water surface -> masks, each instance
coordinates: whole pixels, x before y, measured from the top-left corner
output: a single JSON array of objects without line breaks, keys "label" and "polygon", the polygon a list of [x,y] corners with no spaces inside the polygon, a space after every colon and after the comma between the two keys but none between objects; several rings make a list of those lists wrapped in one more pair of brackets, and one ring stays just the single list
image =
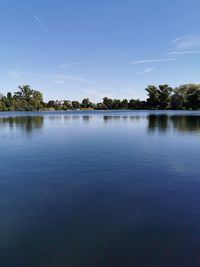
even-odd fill
[{"label": "water surface", "polygon": [[96,112],[15,113],[0,113],[0,262],[2,267],[39,267],[43,266],[54,267],[122,267],[197,267],[200,263],[200,112],[166,112],[130,111]]}]

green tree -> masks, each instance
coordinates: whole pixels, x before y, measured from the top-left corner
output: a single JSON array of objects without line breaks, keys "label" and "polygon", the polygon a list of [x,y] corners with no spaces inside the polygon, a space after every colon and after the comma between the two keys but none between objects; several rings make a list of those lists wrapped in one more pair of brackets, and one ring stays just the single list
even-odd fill
[{"label": "green tree", "polygon": [[66,110],[71,110],[72,108],[72,103],[69,101],[64,101],[63,109]]},{"label": "green tree", "polygon": [[173,89],[166,84],[164,85],[159,85],[158,96],[159,104],[159,108],[161,109],[165,109],[169,107],[171,92],[172,94]]},{"label": "green tree", "polygon": [[30,100],[29,99],[30,104],[32,104],[34,110],[40,110],[43,106],[43,97],[42,93],[36,90],[33,90],[32,92],[32,96]]},{"label": "green tree", "polygon": [[32,97],[33,93],[33,91],[30,87],[29,85],[25,85],[17,87],[19,88],[19,91],[15,92],[15,96],[20,97],[18,98],[23,98],[28,101]]},{"label": "green tree", "polygon": [[179,91],[174,91],[174,93],[171,97],[170,106],[171,108],[177,110],[182,109],[184,108],[185,100],[184,95],[178,92]]},{"label": "green tree", "polygon": [[5,111],[6,109],[4,100],[1,98],[0,101],[0,111]]},{"label": "green tree", "polygon": [[188,108],[195,109],[199,109],[200,107],[200,85],[198,84],[189,84],[187,89],[186,92],[186,104]]},{"label": "green tree", "polygon": [[107,108],[108,109],[112,109],[113,107],[113,100],[107,97],[104,97],[103,99],[103,103]]},{"label": "green tree", "polygon": [[10,92],[7,93],[7,98],[10,99],[12,98],[12,93]]},{"label": "green tree", "polygon": [[129,100],[125,99],[121,101],[121,109],[128,109],[128,101]]},{"label": "green tree", "polygon": [[81,104],[82,108],[89,108],[90,107],[90,103],[91,103],[89,99],[90,98],[86,98],[82,100],[82,106]]},{"label": "green tree", "polygon": [[[19,91],[15,92],[13,97],[12,99],[12,104],[14,108],[14,110],[24,110],[28,111],[35,110],[39,110],[44,107],[43,102],[43,98],[42,93],[36,90],[31,89],[29,85],[25,85],[23,86],[19,86]],[[9,92],[8,94],[8,99],[10,99],[11,101],[11,96]]]},{"label": "green tree", "polygon": [[72,105],[73,109],[80,109],[80,105],[81,106],[79,102],[80,101],[72,101]]},{"label": "green tree", "polygon": [[114,99],[112,102],[112,109],[117,110],[121,108],[121,100],[117,99]]},{"label": "green tree", "polygon": [[159,104],[159,91],[157,87],[153,85],[149,85],[145,90],[147,91],[148,95],[147,101],[148,107],[153,109],[157,109]]},{"label": "green tree", "polygon": [[174,101],[178,99],[179,100],[178,107],[176,108],[195,109],[199,109],[200,107],[200,84],[184,84],[174,89],[174,95],[172,95],[171,102],[172,109],[174,106]]},{"label": "green tree", "polygon": [[132,99],[130,100],[128,105],[129,109],[135,110],[136,108],[136,110],[139,109],[145,109],[146,107],[146,103],[145,101],[141,101],[138,99]]},{"label": "green tree", "polygon": [[99,110],[104,110],[108,109],[106,105],[103,103],[97,103],[96,109]]}]

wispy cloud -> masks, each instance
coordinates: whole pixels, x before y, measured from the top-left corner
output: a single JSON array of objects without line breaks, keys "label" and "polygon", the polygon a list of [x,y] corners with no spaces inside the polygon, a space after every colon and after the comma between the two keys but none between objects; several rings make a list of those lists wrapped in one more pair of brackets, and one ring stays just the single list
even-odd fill
[{"label": "wispy cloud", "polygon": [[154,67],[150,67],[145,69],[144,70],[139,72],[139,74],[145,74],[150,73],[156,68]]},{"label": "wispy cloud", "polygon": [[75,66],[83,65],[88,63],[90,61],[81,61],[79,62],[75,62],[66,64],[62,64],[57,67],[59,68],[63,69],[61,68],[67,68]]},{"label": "wispy cloud", "polygon": [[177,59],[173,58],[163,58],[159,59],[144,59],[131,62],[128,64],[141,64],[150,63],[163,62],[174,61]]},{"label": "wispy cloud", "polygon": [[56,79],[52,81],[57,84],[62,84],[66,82],[66,80],[62,79]]},{"label": "wispy cloud", "polygon": [[198,51],[194,51],[190,50],[192,51],[189,50],[187,51],[175,51],[167,53],[167,55],[180,55],[195,54],[200,54],[200,50]]},{"label": "wispy cloud", "polygon": [[53,74],[43,73],[39,73],[26,71],[16,70],[18,71],[14,70],[7,70],[6,74],[13,78],[18,79],[23,79],[28,77],[37,78],[48,78]]},{"label": "wispy cloud", "polygon": [[33,16],[36,21],[43,29],[44,30],[49,34],[51,33],[49,31],[43,22],[36,16]]},{"label": "wispy cloud", "polygon": [[186,36],[179,37],[172,40],[171,43],[174,47],[175,50],[189,50],[194,49],[192,50],[200,48],[200,35],[184,35]]},{"label": "wispy cloud", "polygon": [[102,99],[103,97],[107,97],[112,98],[113,96],[113,89],[111,88],[103,88],[99,89],[87,89],[86,88],[85,93],[89,95],[88,96],[98,99]]},{"label": "wispy cloud", "polygon": [[54,75],[55,79],[54,77],[54,82],[58,84],[62,84],[68,81],[72,81],[79,82],[87,83],[91,85],[94,85],[94,82],[88,79],[86,79],[81,77],[69,75],[57,74]]},{"label": "wispy cloud", "polygon": [[80,82],[92,85],[96,84],[94,82],[88,79],[77,76],[71,75],[67,75],[60,73],[42,73],[30,72],[22,71],[8,70],[7,69],[6,74],[13,79],[37,79],[35,78],[44,79],[50,81],[50,80],[57,84],[63,84],[69,81]]},{"label": "wispy cloud", "polygon": [[14,79],[19,80],[21,77],[21,73],[17,71],[13,70],[9,70],[6,72],[7,74],[8,75]]},{"label": "wispy cloud", "polygon": [[125,99],[123,98],[129,99],[133,99],[131,98],[138,99],[144,99],[144,97],[140,92],[142,91],[138,90],[135,90],[135,89],[131,87],[125,88],[108,88],[104,87],[106,88],[94,88],[88,89],[84,91],[86,95],[94,100],[98,101],[102,99],[103,97],[107,97],[115,99]]}]

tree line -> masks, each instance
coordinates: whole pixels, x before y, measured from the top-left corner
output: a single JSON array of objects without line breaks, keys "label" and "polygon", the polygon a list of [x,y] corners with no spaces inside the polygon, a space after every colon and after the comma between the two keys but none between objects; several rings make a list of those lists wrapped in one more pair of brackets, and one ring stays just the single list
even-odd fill
[{"label": "tree line", "polygon": [[40,91],[32,89],[29,85],[19,86],[18,91],[14,93],[8,92],[6,96],[0,95],[0,111],[28,111],[51,110],[77,110],[81,109],[108,110],[124,110],[131,109],[129,110],[150,109],[161,110],[165,109],[184,110],[195,110],[200,109],[200,84],[184,84],[177,87],[173,88],[166,84],[162,85],[157,86],[153,85],[150,85],[145,89],[147,93],[147,97],[146,102],[138,99],[129,99],[131,100],[123,99],[123,100],[104,97],[102,102],[96,103],[91,102],[88,97],[84,99],[80,102],[75,100],[73,101],[65,100],[61,101],[55,100],[57,101],[52,100],[48,102],[44,102],[42,93]]}]

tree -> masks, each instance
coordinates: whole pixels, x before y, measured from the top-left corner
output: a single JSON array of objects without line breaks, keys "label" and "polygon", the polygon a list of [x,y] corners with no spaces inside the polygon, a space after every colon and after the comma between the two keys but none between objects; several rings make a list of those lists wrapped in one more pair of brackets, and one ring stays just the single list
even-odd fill
[{"label": "tree", "polygon": [[121,108],[121,100],[117,99],[114,99],[112,102],[112,109],[115,109],[116,110]]},{"label": "tree", "polygon": [[4,103],[3,99],[0,99],[0,111],[6,111],[5,102]]},{"label": "tree", "polygon": [[106,110],[107,109],[107,105],[106,107],[104,103],[97,103],[96,109],[99,110]]},{"label": "tree", "polygon": [[135,110],[140,109],[145,109],[146,107],[146,103],[145,101],[141,101],[138,99],[132,99],[129,101],[128,108],[133,110],[137,109]]},{"label": "tree", "polygon": [[161,109],[165,109],[169,107],[171,92],[172,94],[173,89],[166,84],[164,85],[159,85],[158,95],[159,107]]},{"label": "tree", "polygon": [[174,101],[178,99],[179,101],[178,105],[177,103],[177,108],[194,109],[199,109],[200,107],[200,84],[184,84],[174,89],[174,95],[172,95],[171,101],[171,105],[173,109],[174,103]]},{"label": "tree", "polygon": [[69,110],[72,109],[72,103],[69,101],[64,101],[63,109],[65,110]]},{"label": "tree", "polygon": [[176,110],[183,109],[184,107],[185,100],[183,94],[179,93],[181,92],[175,91],[174,90],[174,94],[171,97],[171,101],[170,106],[171,108]]},{"label": "tree", "polygon": [[10,99],[12,98],[12,93],[10,92],[7,93],[7,98]]},{"label": "tree", "polygon": [[173,90],[172,89],[171,87],[170,87],[166,84],[162,85],[159,85],[159,88],[153,85],[149,85],[145,90],[148,92],[148,96],[147,103],[149,108],[158,109],[164,109],[169,107],[170,99],[171,94]]},{"label": "tree", "polygon": [[39,110],[44,107],[43,98],[43,97],[42,93],[36,90],[31,89],[29,85],[25,85],[23,86],[19,86],[19,91],[15,92],[13,98],[12,95],[13,94],[9,93],[7,95],[7,99],[9,99],[9,104],[10,106],[12,102],[12,109],[17,110],[23,110],[27,111],[34,110]]},{"label": "tree", "polygon": [[147,103],[149,108],[156,109],[158,108],[159,102],[159,92],[157,87],[153,85],[149,85],[145,90],[147,91],[148,95]]},{"label": "tree", "polygon": [[80,109],[80,103],[77,101],[72,101],[72,105],[73,109]]},{"label": "tree", "polygon": [[103,103],[107,108],[108,109],[112,109],[113,107],[113,100],[108,98],[109,97],[104,97],[103,99]]},{"label": "tree", "polygon": [[82,106],[81,104],[82,108],[89,108],[90,106],[90,102],[89,98],[86,98],[82,100]]},{"label": "tree", "polygon": [[36,90],[33,90],[32,93],[32,98],[29,100],[32,105],[35,111],[36,110],[40,110],[42,108],[43,104],[42,105],[43,101],[43,97],[42,93]]},{"label": "tree", "polygon": [[29,85],[23,85],[25,86],[20,86],[18,87],[20,91],[16,92],[15,91],[15,96],[23,98],[28,101],[28,99],[29,101],[32,95],[33,95],[33,91],[30,87]]},{"label": "tree", "polygon": [[125,99],[121,101],[121,109],[128,109],[128,101],[129,100]]},{"label": "tree", "polygon": [[92,102],[90,102],[89,108],[94,109],[96,109],[96,104]]},{"label": "tree", "polygon": [[186,91],[186,104],[188,108],[195,109],[199,109],[200,107],[200,85],[198,84],[191,84],[189,85],[188,86],[188,87]]},{"label": "tree", "polygon": [[47,104],[47,107],[51,108],[52,106],[54,109],[55,105],[55,101],[54,100],[50,100]]}]

